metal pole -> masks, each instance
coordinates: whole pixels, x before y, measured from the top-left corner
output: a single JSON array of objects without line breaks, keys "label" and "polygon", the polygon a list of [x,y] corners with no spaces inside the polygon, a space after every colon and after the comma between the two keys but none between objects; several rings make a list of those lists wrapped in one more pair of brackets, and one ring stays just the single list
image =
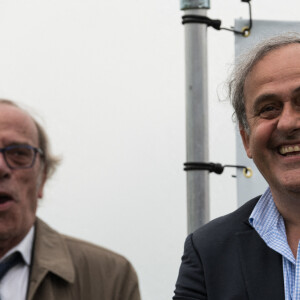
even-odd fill
[{"label": "metal pole", "polygon": [[[207,25],[203,24],[189,23],[185,25],[185,51],[186,73],[186,136],[187,162],[208,162],[208,103],[207,56]],[[192,232],[199,227],[206,223],[209,219],[209,175],[208,171],[187,171],[187,203],[188,225],[188,233]],[[206,12],[209,7],[208,1],[193,1],[181,0],[181,7],[186,15],[197,15],[206,16]]]}]

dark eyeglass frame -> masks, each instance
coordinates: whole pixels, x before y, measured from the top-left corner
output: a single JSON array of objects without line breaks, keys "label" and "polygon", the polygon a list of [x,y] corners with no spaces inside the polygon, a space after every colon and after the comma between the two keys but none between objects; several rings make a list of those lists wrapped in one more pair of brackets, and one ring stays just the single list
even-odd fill
[{"label": "dark eyeglass frame", "polygon": [[[41,156],[43,156],[43,152],[42,149],[38,148],[28,145],[12,145],[2,148],[0,148],[0,153],[2,153],[7,166],[11,169],[15,170],[18,169],[27,169],[32,168],[36,160],[36,156],[38,152]],[[14,149],[23,149],[21,148],[29,149],[33,150],[34,153],[31,164],[27,166],[24,166],[14,167],[10,165],[6,156],[6,151]]]}]

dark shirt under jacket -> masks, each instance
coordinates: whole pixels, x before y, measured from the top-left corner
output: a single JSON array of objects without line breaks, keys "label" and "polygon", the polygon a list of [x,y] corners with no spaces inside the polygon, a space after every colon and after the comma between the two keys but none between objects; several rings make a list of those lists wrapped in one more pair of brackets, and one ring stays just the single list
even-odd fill
[{"label": "dark shirt under jacket", "polygon": [[254,229],[250,225],[248,221],[250,215],[260,197],[256,197],[245,204],[234,212],[225,216],[216,219],[203,226],[187,237],[185,245],[173,300],[267,300],[284,300],[284,288],[282,259],[281,255],[269,248]]}]

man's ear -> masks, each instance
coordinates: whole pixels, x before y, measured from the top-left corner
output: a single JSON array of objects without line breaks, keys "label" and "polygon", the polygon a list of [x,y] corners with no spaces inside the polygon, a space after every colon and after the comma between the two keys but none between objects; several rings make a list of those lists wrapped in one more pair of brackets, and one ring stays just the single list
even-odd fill
[{"label": "man's ear", "polygon": [[245,128],[244,127],[240,125],[239,128],[240,133],[243,143],[247,156],[251,159],[252,159],[252,155],[250,147],[250,137]]},{"label": "man's ear", "polygon": [[43,173],[41,175],[41,179],[40,179],[41,181],[38,188],[38,197],[39,199],[43,197],[43,193],[44,187],[47,177],[47,173],[46,168],[44,168]]}]

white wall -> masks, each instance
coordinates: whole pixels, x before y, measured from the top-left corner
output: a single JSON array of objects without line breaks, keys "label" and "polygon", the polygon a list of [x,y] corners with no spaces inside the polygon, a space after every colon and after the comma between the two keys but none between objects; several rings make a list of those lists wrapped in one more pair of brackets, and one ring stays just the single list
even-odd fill
[{"label": "white wall", "polygon": [[[183,31],[179,1],[129,1],[81,0],[21,1],[11,0],[0,3],[0,97],[13,99],[33,108],[48,131],[55,153],[62,155],[63,163],[47,187],[45,197],[40,204],[38,215],[59,231],[85,239],[117,251],[129,258],[138,272],[143,300],[163,300],[171,298],[176,280],[186,232],[185,175],[181,167],[185,160],[184,47]],[[222,86],[234,56],[233,50],[234,38],[232,33],[210,29],[208,30],[209,64],[210,161],[223,163],[235,163],[235,148],[234,125],[231,121],[231,107],[227,101],[219,101],[225,97]],[[211,174],[211,218],[217,217],[236,208],[236,192],[234,170],[225,170],[223,176]],[[274,5],[274,0],[257,1],[253,0],[253,17],[259,19],[298,20],[299,3],[295,0],[287,0],[282,4]],[[237,0],[211,0],[210,17],[222,19],[224,26],[234,25],[234,18],[248,17],[248,5]]]}]

